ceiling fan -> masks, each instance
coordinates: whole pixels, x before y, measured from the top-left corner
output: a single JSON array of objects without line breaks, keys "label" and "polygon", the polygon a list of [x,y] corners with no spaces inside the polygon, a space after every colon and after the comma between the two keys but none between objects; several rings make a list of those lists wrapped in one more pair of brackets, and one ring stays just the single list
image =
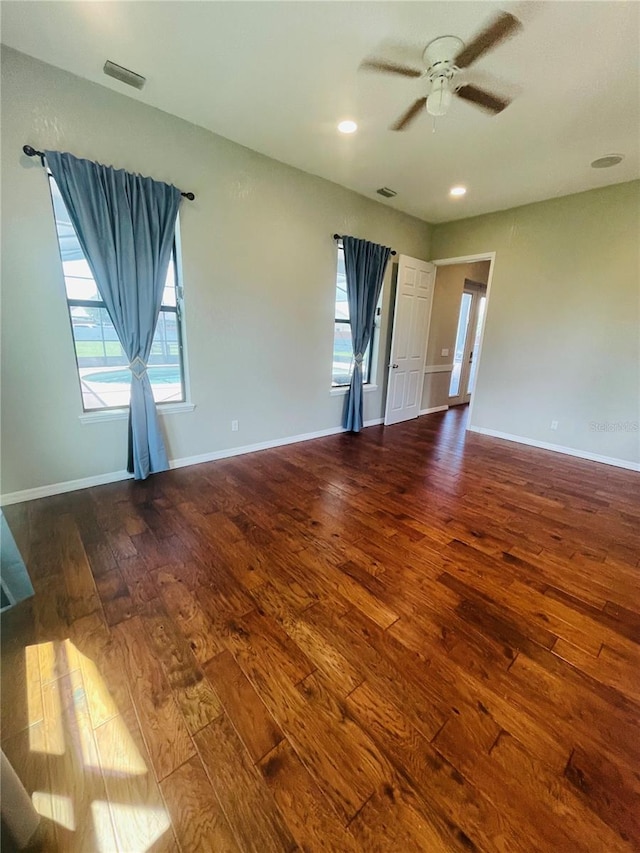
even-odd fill
[{"label": "ceiling fan", "polygon": [[396,131],[404,131],[425,106],[428,113],[434,117],[446,115],[454,95],[494,115],[499,114],[511,101],[472,84],[456,82],[460,71],[469,67],[482,56],[508,38],[516,34],[522,27],[520,21],[510,13],[502,12],[495,18],[467,45],[455,35],[438,37],[427,44],[423,56],[425,68],[421,70],[382,59],[366,59],[359,68],[414,78],[426,78],[431,88],[427,95],[416,100],[409,108],[390,128]]}]

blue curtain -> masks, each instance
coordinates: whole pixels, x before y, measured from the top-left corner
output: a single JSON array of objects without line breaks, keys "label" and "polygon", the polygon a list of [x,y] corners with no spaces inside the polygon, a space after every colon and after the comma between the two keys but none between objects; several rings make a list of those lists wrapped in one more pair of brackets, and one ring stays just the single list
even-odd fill
[{"label": "blue curtain", "polygon": [[144,479],[152,473],[168,469],[168,460],[147,371],[147,363],[157,322],[174,238],[175,226],[181,195],[177,188],[145,177],[77,158],[67,153],[45,151],[46,160],[64,201],[103,300],[129,362],[132,377],[129,428],[128,470],[138,479]]},{"label": "blue curtain", "polygon": [[392,249],[357,238],[345,236],[343,240],[347,293],[354,358],[354,367],[346,400],[343,423],[345,429],[358,433],[363,425],[363,379],[362,366],[364,355],[372,337],[375,319],[375,312],[381,291],[385,270]]}]

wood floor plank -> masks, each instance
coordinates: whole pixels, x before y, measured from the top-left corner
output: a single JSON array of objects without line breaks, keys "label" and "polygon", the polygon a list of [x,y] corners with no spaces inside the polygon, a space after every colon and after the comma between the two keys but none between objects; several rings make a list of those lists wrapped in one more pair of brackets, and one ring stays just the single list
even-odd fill
[{"label": "wood floor plank", "polygon": [[116,850],[143,850],[158,853],[174,849],[175,839],[170,816],[166,808],[147,753],[135,714],[132,708],[119,715],[113,717],[94,730],[98,758],[104,778],[108,801],[108,807],[116,839]]},{"label": "wood floor plank", "polygon": [[194,754],[193,745],[183,718],[172,694],[171,689],[161,666],[149,645],[146,633],[140,617],[120,623],[113,629],[122,650],[124,666],[132,697],[157,779],[161,781]]},{"label": "wood floor plank", "polygon": [[640,792],[637,786],[637,773],[620,767],[593,749],[587,750],[578,746],[572,753],[565,772],[566,778],[588,807],[608,825],[616,831],[624,841],[635,847],[640,836]]},{"label": "wood floor plank", "polygon": [[406,786],[402,788],[394,788],[388,784],[382,793],[377,792],[368,800],[349,826],[350,832],[355,836],[360,850],[375,853],[429,853],[450,853],[454,848],[442,840],[421,814],[420,806],[412,792],[408,792]]},{"label": "wood floor plank", "polygon": [[194,756],[178,768],[160,784],[170,812],[180,846],[183,851],[216,851],[216,853],[240,853],[241,849],[237,843],[199,758]]},{"label": "wood floor plank", "polygon": [[165,569],[155,573],[156,582],[165,606],[185,638],[198,662],[202,665],[226,649],[218,633],[214,619],[205,612],[196,596],[183,581],[181,571],[173,572]]},{"label": "wood floor plank", "polygon": [[286,673],[272,662],[269,652],[272,646],[268,638],[270,627],[266,627],[267,639],[260,631],[261,623],[254,620],[249,631],[242,623],[232,634],[231,639],[233,652],[243,670],[283,732],[291,743],[319,787],[345,821],[354,815],[386,776],[385,763],[369,739],[361,732],[343,726],[340,714],[328,709],[322,695],[295,689]]},{"label": "wood floor plank", "polygon": [[223,705],[228,716],[254,762],[258,761],[275,747],[283,738],[282,733],[251,684],[238,665],[230,652],[226,651],[213,658],[205,665],[205,671]]},{"label": "wood floor plank", "polygon": [[260,766],[265,780],[276,802],[301,850],[334,853],[355,853],[359,848],[354,838],[330,806],[288,742],[284,739],[262,759]]},{"label": "wood floor plank", "polygon": [[100,575],[96,580],[98,593],[109,625],[113,625],[130,617],[134,612],[134,605],[130,595],[128,587],[119,569],[115,568]]},{"label": "wood floor plank", "polygon": [[585,851],[627,851],[631,848],[595,813],[580,802],[565,779],[554,777],[547,767],[534,756],[529,755],[516,739],[503,732],[492,748],[490,759],[482,759],[493,778],[502,774],[508,787],[518,785],[518,796],[524,794],[529,801],[538,804],[542,820],[560,826],[570,839],[572,850],[584,847]]},{"label": "wood floor plank", "polygon": [[195,659],[188,645],[166,612],[161,602],[155,599],[146,606],[141,616],[142,623],[147,632],[152,650],[163,669],[175,700],[181,712],[189,732],[193,734],[213,720],[219,715],[222,709],[218,698]]},{"label": "wood floor plank", "polygon": [[255,768],[226,715],[223,715],[196,734],[195,741],[204,766],[229,824],[242,850],[258,853],[284,853],[296,850],[297,846],[259,771]]},{"label": "wood floor plank", "polygon": [[427,813],[429,824],[452,850],[458,845],[472,849],[499,849],[502,838],[509,837],[510,849],[526,853],[531,850],[531,832],[507,821],[502,809],[494,807],[479,789],[473,787],[454,765],[443,759],[435,748],[430,744],[395,706],[381,697],[369,684],[365,683],[348,697],[346,703],[349,713],[369,731],[401,775],[409,780],[414,789],[423,795],[423,813]]}]

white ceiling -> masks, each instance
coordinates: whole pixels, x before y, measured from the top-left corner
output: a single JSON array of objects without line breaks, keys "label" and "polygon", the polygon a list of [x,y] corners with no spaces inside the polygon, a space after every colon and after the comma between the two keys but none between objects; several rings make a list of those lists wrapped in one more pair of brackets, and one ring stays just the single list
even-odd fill
[{"label": "white ceiling", "polygon": [[[623,2],[269,2],[38,2],[3,0],[1,41],[19,50],[190,121],[276,159],[328,179],[431,222],[447,221],[640,177],[640,4],[634,0]],[[362,59],[373,54],[419,65],[423,48],[433,37],[452,33],[467,41],[500,9],[512,12],[523,22],[525,31],[480,59],[469,71],[469,79],[517,97],[503,113],[494,118],[457,99],[434,133],[426,112],[403,134],[387,128],[423,91],[421,81],[357,71]],[[148,77],[141,93],[103,75],[102,68],[107,58]],[[613,152],[626,155],[622,164],[609,170],[591,170],[590,161]],[[336,123],[346,117],[358,121],[360,130],[350,138],[336,133]],[[466,198],[450,200],[447,190],[459,182],[469,187]],[[397,190],[397,197],[386,202],[374,192],[383,185]]]}]

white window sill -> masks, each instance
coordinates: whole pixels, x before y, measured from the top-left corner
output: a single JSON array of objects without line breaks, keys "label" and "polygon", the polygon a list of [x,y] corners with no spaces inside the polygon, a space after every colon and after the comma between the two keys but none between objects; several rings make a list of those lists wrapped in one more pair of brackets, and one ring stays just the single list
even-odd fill
[{"label": "white window sill", "polygon": [[[348,390],[348,386],[339,386],[330,389],[330,396],[342,396],[347,394]],[[363,389],[364,393],[372,392],[378,390],[378,384],[367,384],[363,385]]]},{"label": "white window sill", "polygon": [[[128,419],[129,411],[128,409],[112,409],[100,411],[88,412],[79,415],[79,420],[84,424],[98,423]],[[176,403],[158,404],[157,410],[160,415],[178,413],[193,412],[196,404],[184,402],[182,403]]]}]

